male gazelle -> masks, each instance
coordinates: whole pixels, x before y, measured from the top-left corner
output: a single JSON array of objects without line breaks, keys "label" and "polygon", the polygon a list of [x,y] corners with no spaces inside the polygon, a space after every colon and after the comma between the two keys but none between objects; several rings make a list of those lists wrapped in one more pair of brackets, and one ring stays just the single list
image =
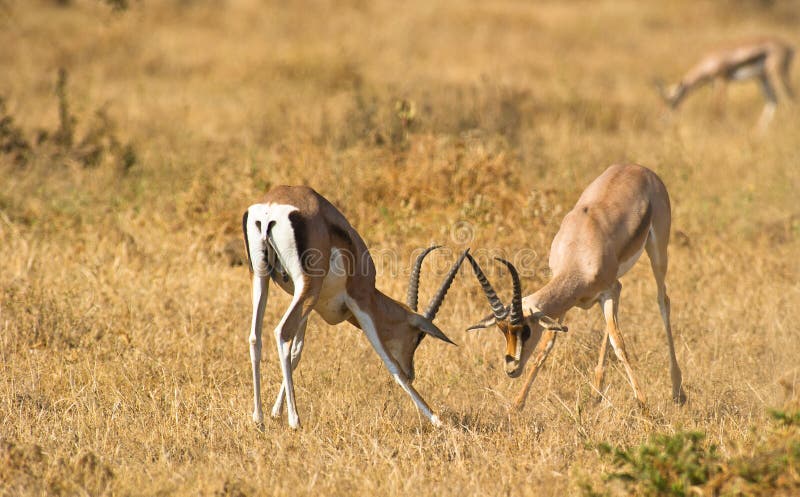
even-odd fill
[{"label": "male gazelle", "polygon": [[546,285],[534,293],[523,298],[517,271],[511,263],[501,260],[508,268],[513,279],[514,295],[510,309],[503,305],[476,261],[468,254],[469,259],[492,308],[492,314],[468,329],[478,329],[496,325],[506,338],[505,370],[512,379],[520,376],[530,357],[534,357],[533,364],[522,389],[515,400],[515,408],[523,406],[531,385],[554,344],[557,332],[567,330],[559,324],[567,311],[575,306],[587,309],[599,302],[605,318],[606,326],[594,379],[594,387],[601,392],[607,344],[608,340],[625,369],[637,400],[644,406],[645,398],[633,374],[617,319],[618,304],[622,287],[619,280],[637,261],[643,250],[647,251],[657,285],[659,306],[667,337],[673,398],[678,404],[685,401],[680,370],[676,359],[670,325],[670,305],[664,282],[668,264],[667,253],[671,218],[669,197],[664,184],[653,171],[637,165],[613,165],[592,182],[581,195],[576,205],[564,218],[552,243],[549,261],[552,277]]},{"label": "male gazelle", "polygon": [[667,90],[658,85],[663,98],[673,108],[677,108],[686,96],[699,87],[710,82],[720,85],[720,96],[724,92],[725,84],[730,81],[736,81],[757,78],[766,102],[759,121],[759,128],[764,129],[771,120],[778,102],[778,92],[784,92],[784,98],[793,99],[793,92],[790,86],[789,73],[794,51],[790,45],[777,38],[764,38],[739,44],[727,49],[709,53],[687,72],[681,80]]},{"label": "male gazelle", "polygon": [[416,405],[435,426],[440,424],[439,419],[413,387],[414,371],[413,355],[425,334],[452,343],[432,321],[466,253],[460,256],[423,315],[416,312],[419,277],[423,257],[435,247],[426,250],[418,258],[412,272],[408,293],[408,305],[402,305],[375,288],[376,269],[364,241],[336,207],[312,189],[300,186],[278,186],[267,193],[263,201],[249,207],[243,217],[243,228],[250,268],[253,275],[252,288],[253,313],[249,340],[254,386],[254,404],[253,421],[263,423],[260,395],[260,370],[262,325],[270,278],[294,298],[275,329],[275,335],[283,381],[272,410],[272,417],[280,417],[285,396],[288,406],[288,422],[293,429],[299,426],[293,387],[292,373],[300,360],[309,313],[314,309],[328,324],[337,324],[346,320],[361,329],[395,380],[410,396]]}]

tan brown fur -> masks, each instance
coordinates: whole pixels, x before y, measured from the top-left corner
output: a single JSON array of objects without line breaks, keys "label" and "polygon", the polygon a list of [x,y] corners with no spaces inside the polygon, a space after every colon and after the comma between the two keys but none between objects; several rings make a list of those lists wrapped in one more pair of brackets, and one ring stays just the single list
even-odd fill
[{"label": "tan brown fur", "polygon": [[[260,423],[262,419],[260,396],[261,320],[257,309],[266,304],[269,277],[294,298],[276,330],[276,337],[284,380],[273,410],[273,416],[281,415],[284,393],[289,403],[289,424],[295,428],[300,424],[294,405],[291,373],[299,361],[308,316],[313,309],[329,324],[337,324],[345,320],[362,330],[395,379],[434,425],[440,423],[428,405],[411,385],[415,377],[413,356],[424,335],[428,334],[449,342],[448,338],[431,322],[432,316],[418,314],[407,306],[387,296],[375,288],[376,271],[374,263],[363,240],[338,209],[312,189],[304,186],[278,186],[268,192],[261,202],[250,207],[244,217],[244,234],[252,269],[254,257],[261,257],[275,264],[289,264],[280,271],[269,274],[254,274],[253,283],[254,313],[250,340],[254,383],[254,420]],[[443,287],[445,293],[456,272],[452,272]],[[273,228],[281,230],[279,238],[273,237]]]},{"label": "tan brown fur", "polygon": [[[514,404],[519,408],[523,406],[531,385],[555,342],[556,331],[543,328],[540,313],[560,321],[571,307],[588,308],[600,302],[606,319],[606,333],[625,368],[637,399],[643,405],[646,400],[634,378],[616,316],[621,285],[617,279],[632,266],[642,249],[648,251],[659,291],[659,301],[670,346],[673,395],[677,401],[683,402],[680,373],[675,360],[669,321],[669,303],[664,284],[671,217],[669,196],[663,183],[655,173],[639,165],[613,165],[592,182],[584,191],[571,211],[566,214],[551,246],[549,265],[553,276],[545,286],[522,300],[527,324],[531,331],[529,339],[525,340],[519,358],[509,351],[516,349],[520,333],[512,333],[507,322],[496,323],[506,338],[506,371],[512,378],[520,375],[530,357],[534,357],[533,365]],[[605,343],[605,338],[596,372],[595,387],[601,389]]]},{"label": "tan brown fur", "polygon": [[731,81],[755,78],[759,80],[766,103],[759,120],[759,129],[764,130],[771,120],[775,109],[780,100],[792,101],[795,96],[790,83],[790,71],[795,49],[783,40],[773,37],[762,37],[740,42],[711,52],[702,57],[700,61],[690,68],[677,84],[666,91],[661,89],[663,98],[673,108],[677,108],[688,94],[711,81],[716,85],[717,101],[721,102],[724,95],[726,84]]}]

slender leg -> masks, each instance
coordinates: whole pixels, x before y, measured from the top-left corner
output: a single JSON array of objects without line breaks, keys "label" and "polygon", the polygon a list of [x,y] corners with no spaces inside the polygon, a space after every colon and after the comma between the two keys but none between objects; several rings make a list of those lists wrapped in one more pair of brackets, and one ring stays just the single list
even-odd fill
[{"label": "slender leg", "polygon": [[[308,321],[306,318],[301,324],[292,342],[291,349],[291,368],[293,372],[297,367],[301,358],[304,341],[304,337]],[[286,390],[286,383],[282,382],[280,389],[272,409],[271,416],[274,418],[280,417],[282,411]]]},{"label": "slender leg", "polygon": [[292,374],[292,343],[308,315],[313,308],[316,292],[307,290],[307,282],[301,278],[294,278],[295,293],[292,302],[275,330],[275,336],[279,359],[283,377],[283,383],[287,404],[289,426],[294,429],[300,427],[299,418],[296,410]]},{"label": "slender leg", "polygon": [[253,421],[259,424],[263,423],[263,415],[261,403],[261,385],[260,366],[262,346],[262,332],[264,312],[267,300],[269,281],[268,277],[261,277],[254,274],[253,279],[252,290],[253,312],[249,339],[254,391],[254,402]]},{"label": "slender leg", "polygon": [[621,285],[618,280],[613,287],[607,292],[601,295],[600,302],[606,322],[609,339],[617,357],[623,365],[625,369],[636,398],[640,405],[645,406],[646,400],[633,374],[628,358],[623,338],[618,326],[617,315],[619,298],[621,291]]},{"label": "slender leg", "polygon": [[368,340],[395,380],[411,398],[415,405],[432,424],[437,427],[443,425],[438,417],[410,383],[395,360],[387,353],[378,335],[376,326],[370,314],[361,309],[354,300],[348,298],[346,304],[361,327]]},{"label": "slender leg", "polygon": [[646,247],[657,285],[658,295],[658,303],[660,312],[665,329],[669,354],[670,366],[670,374],[672,385],[672,395],[674,403],[684,404],[686,400],[686,396],[682,386],[682,374],[677,362],[670,322],[670,300],[666,291],[665,279],[668,263],[666,248],[659,250],[655,241],[649,238]]},{"label": "slender leg", "polygon": [[609,334],[607,329],[605,329],[599,352],[598,362],[594,372],[595,376],[594,387],[599,395],[602,396],[603,379],[605,370],[605,362],[607,354],[607,347],[609,340]]},{"label": "slender leg", "polygon": [[794,93],[790,83],[789,73],[793,56],[793,52],[789,52],[782,58],[774,57],[767,61],[765,69],[773,83],[773,87],[777,90],[782,90],[781,97],[790,102],[794,101]]},{"label": "slender leg", "polygon": [[519,410],[523,408],[531,386],[554,344],[557,333],[552,331],[545,331],[542,335],[533,353],[534,359],[533,366],[526,378],[523,387],[515,398],[513,406]]},{"label": "slender leg", "polygon": [[765,74],[760,77],[760,81],[762,90],[766,103],[759,119],[757,127],[760,131],[764,132],[772,119],[777,105],[777,97],[773,86],[770,81],[768,76]]}]

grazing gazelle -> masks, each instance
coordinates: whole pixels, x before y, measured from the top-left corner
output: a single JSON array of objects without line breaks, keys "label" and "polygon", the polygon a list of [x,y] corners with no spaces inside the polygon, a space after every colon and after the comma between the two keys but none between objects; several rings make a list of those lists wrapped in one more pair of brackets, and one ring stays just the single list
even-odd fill
[{"label": "grazing gazelle", "polygon": [[659,89],[664,99],[672,108],[676,108],[690,92],[709,82],[722,85],[720,92],[724,91],[724,84],[733,81],[758,78],[766,102],[759,121],[759,128],[764,129],[772,119],[778,100],[777,92],[782,90],[786,98],[793,99],[793,93],[789,81],[789,73],[794,51],[792,47],[780,39],[772,37],[754,40],[736,45],[730,48],[709,53],[690,69],[680,81],[666,90],[659,84]]},{"label": "grazing gazelle", "polygon": [[659,306],[667,337],[673,398],[678,404],[685,401],[680,370],[676,359],[670,325],[670,305],[664,282],[668,264],[667,253],[671,218],[669,197],[664,184],[653,171],[637,165],[613,165],[592,182],[581,195],[576,205],[564,218],[552,243],[549,262],[553,278],[537,292],[522,298],[518,272],[511,263],[501,260],[508,268],[513,280],[514,295],[510,309],[503,305],[476,261],[467,255],[492,308],[492,314],[468,329],[478,329],[496,325],[506,338],[505,370],[510,377],[515,378],[521,375],[528,360],[533,355],[533,366],[515,402],[517,409],[523,406],[531,385],[555,342],[557,332],[567,330],[559,324],[567,311],[575,306],[587,309],[599,302],[606,321],[606,328],[595,373],[594,387],[601,392],[608,339],[625,369],[637,400],[644,406],[645,398],[634,377],[617,320],[618,305],[622,286],[619,280],[636,262],[645,249],[648,254],[657,285]]},{"label": "grazing gazelle", "polygon": [[309,313],[314,309],[328,324],[337,324],[346,320],[361,329],[395,380],[410,396],[416,405],[434,425],[440,425],[439,419],[413,387],[414,371],[413,355],[425,334],[452,343],[432,321],[466,253],[462,254],[423,314],[416,313],[419,277],[423,257],[436,247],[425,250],[418,258],[412,272],[408,293],[408,305],[402,305],[375,288],[376,269],[364,241],[336,207],[312,189],[300,186],[278,186],[268,192],[262,202],[250,206],[243,216],[243,228],[250,268],[253,275],[252,293],[253,313],[249,340],[254,384],[254,404],[253,421],[263,423],[260,395],[260,370],[262,325],[270,278],[294,298],[275,329],[275,335],[283,381],[272,411],[272,417],[280,417],[285,396],[288,406],[288,422],[293,429],[299,426],[291,374],[300,360]]}]

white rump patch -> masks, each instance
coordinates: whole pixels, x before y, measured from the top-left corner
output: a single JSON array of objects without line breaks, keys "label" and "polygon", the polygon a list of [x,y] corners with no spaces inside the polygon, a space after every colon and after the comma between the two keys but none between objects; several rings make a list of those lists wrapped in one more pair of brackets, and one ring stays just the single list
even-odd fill
[{"label": "white rump patch", "polygon": [[264,257],[266,248],[268,243],[272,246],[280,264],[289,274],[294,282],[302,277],[302,267],[297,249],[295,235],[288,215],[298,210],[295,206],[282,204],[265,203],[251,205],[248,210],[247,229],[247,234],[254,273],[262,277],[267,277],[267,262]]}]

